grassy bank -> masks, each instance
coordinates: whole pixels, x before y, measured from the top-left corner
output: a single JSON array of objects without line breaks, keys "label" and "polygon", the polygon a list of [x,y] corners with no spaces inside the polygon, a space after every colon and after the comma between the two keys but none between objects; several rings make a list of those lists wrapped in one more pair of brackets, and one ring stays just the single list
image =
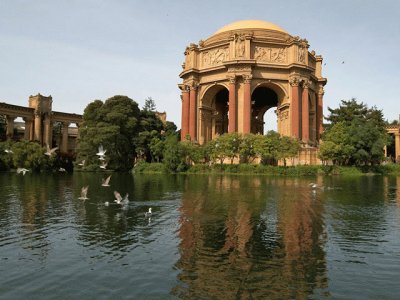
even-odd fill
[{"label": "grassy bank", "polygon": [[[186,171],[180,173],[187,174],[242,174],[253,175],[255,174],[281,176],[305,176],[328,175],[345,175],[349,176],[370,174],[393,175],[400,175],[400,165],[396,164],[392,164],[373,166],[363,166],[359,167],[351,166],[297,166],[290,167],[246,164],[237,164],[233,165],[227,164],[218,164],[209,166],[204,164],[198,164],[190,167]],[[168,173],[165,167],[162,163],[139,163],[134,170],[135,173],[152,174],[157,174]]]}]

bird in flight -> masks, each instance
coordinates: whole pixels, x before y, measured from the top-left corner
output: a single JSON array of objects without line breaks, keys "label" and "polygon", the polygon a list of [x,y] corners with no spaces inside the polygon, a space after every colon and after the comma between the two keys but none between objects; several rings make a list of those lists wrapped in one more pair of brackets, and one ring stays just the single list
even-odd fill
[{"label": "bird in flight", "polygon": [[59,147],[55,147],[51,149],[50,149],[49,145],[46,145],[47,149],[45,153],[45,155],[50,156],[52,156],[53,152],[54,154],[55,152],[58,148]]},{"label": "bird in flight", "polygon": [[9,149],[6,149],[3,151],[9,154],[12,154],[13,152],[13,151]]},{"label": "bird in flight", "polygon": [[102,145],[100,145],[98,149],[98,153],[95,154],[99,156],[101,157],[104,157],[107,150],[104,150]]},{"label": "bird in flight", "polygon": [[29,171],[28,169],[24,168],[17,168],[17,174],[23,173],[21,174],[25,175],[25,173]]},{"label": "bird in flight", "polygon": [[108,178],[102,179],[102,186],[107,187],[111,186],[109,184],[111,178],[111,174],[110,176],[106,177]]},{"label": "bird in flight", "polygon": [[85,164],[85,160],[82,160],[78,165],[83,167]]},{"label": "bird in flight", "polygon": [[82,200],[86,200],[90,198],[87,198],[88,187],[90,186],[85,186],[87,187],[82,187],[81,191],[81,195],[78,199]]},{"label": "bird in flight", "polygon": [[145,217],[151,217],[152,215],[152,208],[150,207],[146,213],[145,211]]},{"label": "bird in flight", "polygon": [[102,165],[100,165],[101,170],[102,169],[106,169],[108,163],[103,161]]}]

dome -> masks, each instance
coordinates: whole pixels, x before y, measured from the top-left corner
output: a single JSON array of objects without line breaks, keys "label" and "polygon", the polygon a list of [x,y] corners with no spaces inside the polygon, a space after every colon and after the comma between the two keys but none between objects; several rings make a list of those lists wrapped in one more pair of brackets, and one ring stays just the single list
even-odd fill
[{"label": "dome", "polygon": [[278,31],[285,33],[287,33],[286,31],[277,25],[270,22],[259,20],[244,20],[240,21],[234,22],[224,26],[213,34],[217,34],[234,30],[245,29],[264,29]]}]

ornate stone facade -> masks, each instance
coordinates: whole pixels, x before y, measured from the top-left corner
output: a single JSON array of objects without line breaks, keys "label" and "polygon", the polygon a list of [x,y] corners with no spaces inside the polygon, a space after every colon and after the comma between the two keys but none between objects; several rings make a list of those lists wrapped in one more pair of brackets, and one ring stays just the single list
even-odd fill
[{"label": "ornate stone facade", "polygon": [[223,27],[210,37],[186,48],[183,69],[180,75],[182,82],[179,86],[182,91],[182,118],[181,137],[183,141],[189,134],[191,139],[202,144],[225,132],[254,133],[263,133],[264,127],[263,117],[266,111],[272,108],[276,110],[279,134],[298,138],[306,148],[317,147],[322,129],[323,88],[328,79],[322,77],[322,57],[308,51],[309,45],[307,40],[291,35],[277,25],[268,22],[252,20],[236,22]]}]

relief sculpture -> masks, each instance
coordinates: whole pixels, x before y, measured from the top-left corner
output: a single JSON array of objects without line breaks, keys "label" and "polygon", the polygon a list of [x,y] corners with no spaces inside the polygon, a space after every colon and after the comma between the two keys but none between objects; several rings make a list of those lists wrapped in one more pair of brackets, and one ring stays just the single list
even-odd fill
[{"label": "relief sculpture", "polygon": [[286,62],[286,56],[287,58],[286,52],[286,48],[275,48],[257,47],[256,45],[255,50],[254,58],[261,61],[270,62],[282,63]]},{"label": "relief sculpture", "polygon": [[229,58],[229,48],[220,48],[216,49],[204,52],[203,57],[203,65],[206,66],[212,66],[220,64]]}]

